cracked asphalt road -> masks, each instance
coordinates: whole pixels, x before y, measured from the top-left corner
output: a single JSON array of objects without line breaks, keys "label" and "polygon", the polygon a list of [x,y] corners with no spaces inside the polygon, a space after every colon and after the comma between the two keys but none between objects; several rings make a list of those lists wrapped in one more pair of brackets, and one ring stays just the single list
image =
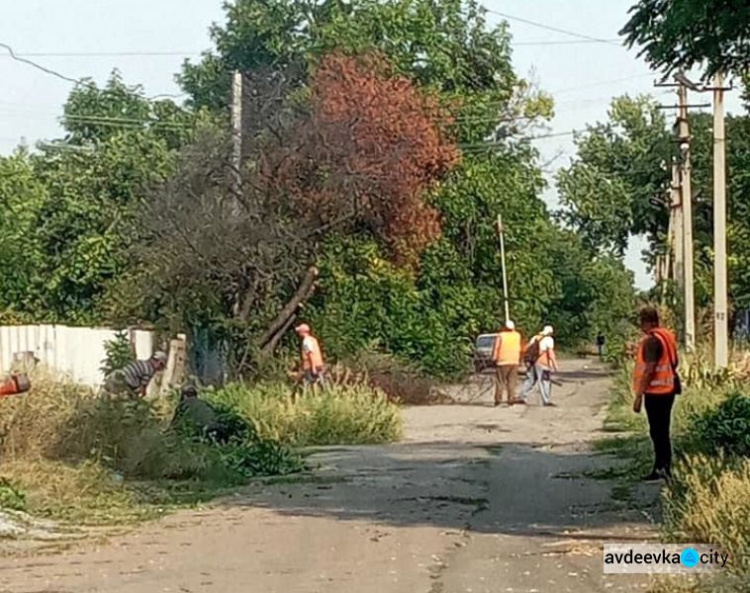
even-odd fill
[{"label": "cracked asphalt road", "polygon": [[591,453],[591,442],[600,436],[610,378],[605,368],[579,360],[566,362],[553,396],[559,407],[490,407],[491,391],[481,378],[451,391],[465,404],[404,409],[406,436],[402,443],[373,447],[341,447],[317,450],[310,459],[321,467],[311,476],[280,483],[257,483],[200,511],[184,511],[100,543],[82,543],[55,555],[0,558],[0,591],[19,593],[149,592],[224,593],[523,593],[578,593],[644,590],[645,579],[631,575],[602,575],[601,545],[607,541],[649,540],[655,536],[646,514],[612,499],[613,483],[585,478],[584,472],[613,466],[617,461]]}]

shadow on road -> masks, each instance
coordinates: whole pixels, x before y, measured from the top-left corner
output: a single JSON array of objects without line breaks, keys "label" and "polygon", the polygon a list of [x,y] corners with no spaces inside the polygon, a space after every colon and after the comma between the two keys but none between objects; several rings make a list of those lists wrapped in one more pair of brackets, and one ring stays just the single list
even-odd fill
[{"label": "shadow on road", "polygon": [[400,444],[392,447],[357,448],[320,454],[313,459],[323,465],[313,476],[291,480],[287,483],[256,485],[243,499],[227,501],[225,505],[270,508],[282,515],[332,518],[344,521],[366,521],[399,527],[432,526],[447,530],[467,530],[482,533],[548,537],[552,535],[568,537],[582,530],[611,530],[625,525],[648,524],[647,516],[612,500],[612,483],[585,477],[587,472],[610,468],[617,460],[584,452],[571,452],[569,446],[540,443],[510,443],[479,448],[472,444],[460,445],[454,442]]}]

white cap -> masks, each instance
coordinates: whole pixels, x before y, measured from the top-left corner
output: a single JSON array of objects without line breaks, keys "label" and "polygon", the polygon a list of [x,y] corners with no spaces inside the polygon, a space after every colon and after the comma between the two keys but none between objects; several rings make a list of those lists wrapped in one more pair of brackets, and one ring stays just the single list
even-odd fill
[{"label": "white cap", "polygon": [[505,324],[505,327],[509,330],[515,330],[515,325],[513,321],[511,320],[507,320]]},{"label": "white cap", "polygon": [[168,358],[167,354],[165,352],[161,351],[157,351],[155,352],[154,352],[151,358],[160,362],[166,363]]},{"label": "white cap", "polygon": [[551,336],[554,332],[554,328],[550,325],[546,325],[542,331],[542,335],[547,336]]}]

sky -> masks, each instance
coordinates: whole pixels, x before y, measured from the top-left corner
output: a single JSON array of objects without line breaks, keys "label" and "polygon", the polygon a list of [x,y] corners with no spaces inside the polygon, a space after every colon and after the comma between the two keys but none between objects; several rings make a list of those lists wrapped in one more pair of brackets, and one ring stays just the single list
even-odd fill
[{"label": "sky", "polygon": [[[181,93],[173,78],[185,59],[197,59],[201,51],[211,48],[208,28],[212,22],[223,22],[222,0],[26,0],[21,2],[0,0],[0,42],[11,46],[15,52],[74,79],[89,77],[102,84],[116,67],[128,84],[142,84],[149,96]],[[658,99],[670,105],[676,101],[672,91],[652,88],[656,77],[636,54],[615,43],[569,43],[577,38],[522,22],[526,20],[604,40],[615,40],[633,0],[484,0],[490,24],[504,20],[497,12],[507,15],[513,37],[513,59],[516,70],[553,95],[556,115],[550,126],[550,134],[583,129],[586,125],[605,120],[610,99],[625,94],[658,94]],[[13,60],[0,47],[0,154],[8,154],[22,141],[30,145],[59,136],[62,108],[72,84]],[[542,163],[548,163],[550,182],[555,169],[568,164],[575,152],[571,135],[537,141]],[[637,287],[646,288],[653,282],[640,258],[645,243],[635,237],[626,256],[626,263],[635,273]],[[734,92],[727,98],[728,111],[739,109],[739,99]],[[544,197],[553,208],[557,198],[552,185]]]}]

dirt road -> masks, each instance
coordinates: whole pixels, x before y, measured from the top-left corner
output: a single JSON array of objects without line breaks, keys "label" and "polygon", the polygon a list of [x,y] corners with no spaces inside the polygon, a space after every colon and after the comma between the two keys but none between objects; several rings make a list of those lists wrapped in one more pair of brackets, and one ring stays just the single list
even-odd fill
[{"label": "dirt road", "polygon": [[201,512],[183,512],[100,545],[85,544],[58,555],[0,560],[0,590],[17,593],[152,592],[221,593],[516,593],[578,593],[640,590],[644,580],[628,576],[602,576],[601,542],[653,538],[646,514],[624,508],[612,499],[612,483],[585,478],[583,472],[612,466],[616,461],[590,453],[590,442],[599,437],[610,378],[603,368],[577,361],[568,361],[553,396],[559,407],[490,407],[491,396],[479,382],[456,392],[467,404],[407,409],[405,442],[389,446],[332,448],[316,452],[311,459],[320,466],[313,478],[288,483],[258,484]]}]

